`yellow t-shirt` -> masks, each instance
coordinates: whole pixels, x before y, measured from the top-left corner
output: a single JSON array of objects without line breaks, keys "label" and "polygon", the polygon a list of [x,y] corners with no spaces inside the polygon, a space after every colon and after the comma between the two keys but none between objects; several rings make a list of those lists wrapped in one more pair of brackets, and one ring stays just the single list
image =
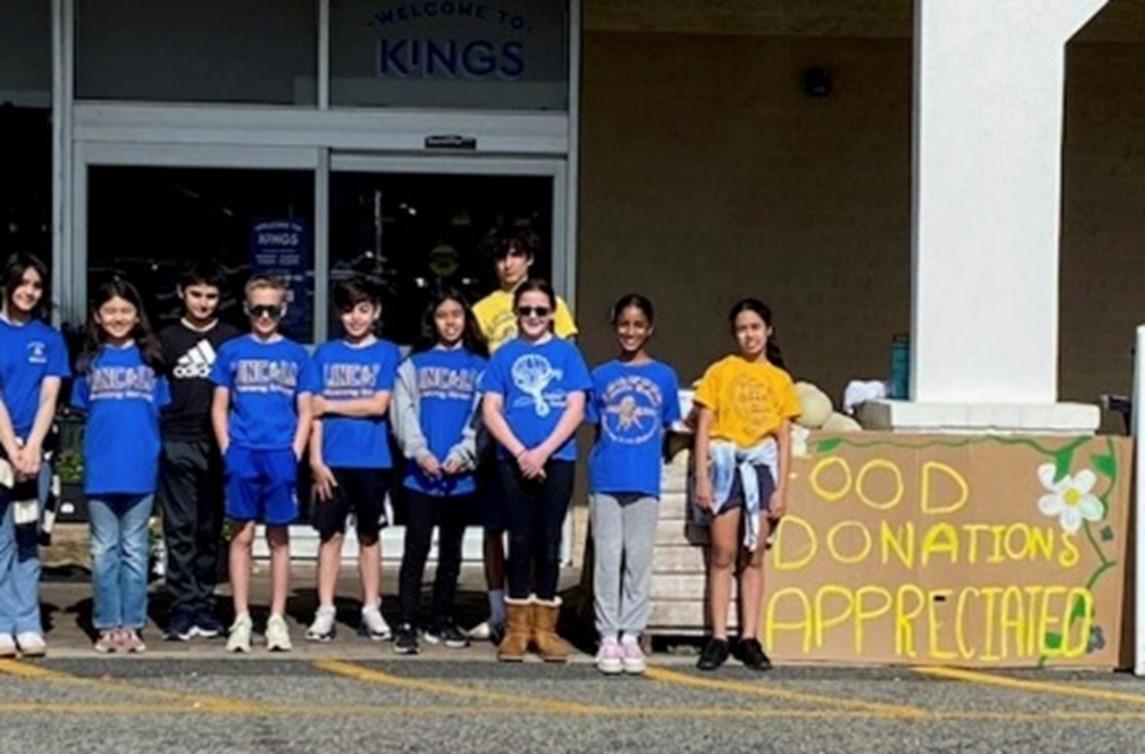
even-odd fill
[{"label": "yellow t-shirt", "polygon": [[737,355],[731,355],[715,363],[706,371],[694,396],[694,401],[713,411],[712,438],[731,441],[743,449],[756,445],[779,428],[783,420],[797,417],[801,411],[791,377],[786,371],[767,362],[749,362]]},{"label": "yellow t-shirt", "polygon": [[[517,319],[513,307],[514,294],[503,290],[499,290],[481,299],[472,309],[489,344],[490,354],[517,335]],[[565,302],[558,295],[554,317],[555,334],[562,338],[568,338],[577,334],[578,330]]]}]

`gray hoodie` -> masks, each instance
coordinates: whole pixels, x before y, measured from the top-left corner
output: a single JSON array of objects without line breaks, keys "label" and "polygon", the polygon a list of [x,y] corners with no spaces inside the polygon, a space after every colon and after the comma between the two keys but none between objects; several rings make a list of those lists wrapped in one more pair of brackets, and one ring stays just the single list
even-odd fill
[{"label": "gray hoodie", "polygon": [[[431,454],[427,440],[421,429],[419,408],[420,400],[416,371],[412,359],[407,358],[398,367],[390,410],[392,427],[403,454],[407,458],[417,462]],[[480,415],[481,393],[476,393],[466,426],[461,438],[449,451],[446,457],[438,460],[442,465],[452,460],[459,464],[459,470],[467,472],[475,470],[488,445],[488,434],[484,430]]]}]

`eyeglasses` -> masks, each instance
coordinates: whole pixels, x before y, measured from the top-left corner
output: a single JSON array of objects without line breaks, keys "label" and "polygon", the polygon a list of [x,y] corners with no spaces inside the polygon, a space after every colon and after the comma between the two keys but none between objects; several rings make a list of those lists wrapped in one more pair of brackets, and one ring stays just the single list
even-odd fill
[{"label": "eyeglasses", "polygon": [[273,320],[277,320],[282,317],[283,311],[281,306],[263,305],[246,306],[246,312],[248,316],[257,319],[264,316]]},{"label": "eyeglasses", "polygon": [[544,317],[549,315],[551,311],[549,307],[541,307],[521,306],[516,310],[520,316],[528,317],[529,316]]}]

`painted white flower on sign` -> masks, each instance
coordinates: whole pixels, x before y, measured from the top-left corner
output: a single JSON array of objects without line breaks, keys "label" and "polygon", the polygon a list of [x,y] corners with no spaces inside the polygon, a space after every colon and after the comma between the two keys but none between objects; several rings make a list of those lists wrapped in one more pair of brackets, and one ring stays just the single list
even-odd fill
[{"label": "painted white flower on sign", "polygon": [[1095,522],[1101,520],[1104,510],[1100,500],[1091,493],[1097,481],[1096,475],[1090,469],[1084,469],[1073,475],[1067,475],[1057,481],[1053,480],[1056,473],[1055,464],[1042,464],[1037,471],[1038,478],[1048,493],[1039,499],[1038,508],[1045,515],[1058,518],[1062,529],[1069,533],[1075,533],[1081,528],[1083,521]]}]

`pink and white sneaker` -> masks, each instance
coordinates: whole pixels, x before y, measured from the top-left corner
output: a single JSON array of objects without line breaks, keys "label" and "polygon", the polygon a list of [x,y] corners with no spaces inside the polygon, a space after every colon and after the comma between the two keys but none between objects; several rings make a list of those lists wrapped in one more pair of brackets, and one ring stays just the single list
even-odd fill
[{"label": "pink and white sneaker", "polygon": [[628,674],[638,675],[644,673],[646,669],[646,658],[638,642],[635,637],[629,642],[627,635],[620,646],[623,671]]},{"label": "pink and white sneaker", "polygon": [[622,673],[624,669],[623,659],[624,653],[619,643],[613,638],[608,638],[602,641],[596,657],[596,668],[605,675],[614,675]]}]

